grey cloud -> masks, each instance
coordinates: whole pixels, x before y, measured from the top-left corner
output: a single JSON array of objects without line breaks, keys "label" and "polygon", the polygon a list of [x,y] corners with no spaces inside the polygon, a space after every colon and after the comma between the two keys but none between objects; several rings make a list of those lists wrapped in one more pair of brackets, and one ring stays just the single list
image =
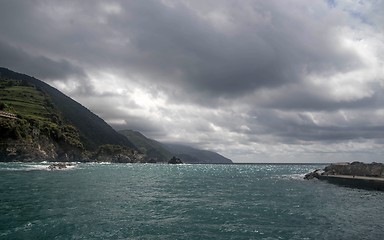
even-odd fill
[{"label": "grey cloud", "polygon": [[[301,0],[291,1],[265,0],[175,1],[168,0],[126,1],[27,1],[13,0],[0,2],[0,65],[49,81],[60,81],[66,88],[72,84],[77,87],[67,92],[111,123],[116,129],[131,128],[160,139],[166,139],[177,131],[191,131],[189,140],[207,146],[214,141],[222,150],[228,148],[228,152],[250,152],[249,148],[235,150],[236,140],[239,146],[251,146],[255,143],[266,144],[283,143],[292,145],[314,142],[324,143],[372,139],[379,143],[383,132],[380,111],[383,107],[382,75],[376,75],[366,59],[369,55],[361,57],[356,46],[345,45],[345,38],[371,38],[377,42],[376,54],[383,54],[383,40],[381,4],[376,1],[364,1],[372,5],[358,13],[369,20],[365,22],[353,16],[342,1],[313,1]],[[131,111],[119,112],[121,108],[137,110],[140,106],[130,97],[125,96],[131,88],[140,87],[151,93],[154,99],[163,94],[168,105],[158,106],[143,119]],[[334,76],[352,72],[362,70],[359,76],[343,83],[347,87],[355,82],[363,83],[370,93],[347,97],[330,95],[333,85],[326,82]],[[116,93],[113,88],[96,90],[108,85],[109,79],[103,79],[103,72],[115,74],[126,92]],[[307,116],[308,111],[320,115],[324,124],[317,124]],[[347,111],[354,120],[344,121],[337,113],[341,110]],[[315,76],[325,83],[318,84],[311,82],[310,76]],[[171,126],[160,125],[166,123],[158,116],[169,117]],[[343,35],[343,28],[354,33],[348,36]],[[364,70],[371,73],[367,80]],[[210,124],[216,125],[218,129],[212,129]]]},{"label": "grey cloud", "polygon": [[[268,136],[272,137],[273,141],[276,141],[288,144],[303,144],[303,142],[315,142],[332,143],[352,140],[353,141],[358,141],[364,139],[382,139],[384,131],[383,123],[381,120],[377,120],[375,115],[368,116],[363,114],[360,117],[358,113],[355,115],[362,118],[347,120],[340,116],[333,120],[331,116],[325,117],[329,122],[321,124],[316,123],[316,121],[307,114],[296,112],[285,112],[273,110],[257,110],[251,114],[258,117],[248,124],[250,127],[251,131],[249,135],[251,139],[263,142],[265,137],[265,141],[269,141]],[[365,118],[373,118],[368,120]]]},{"label": "grey cloud", "polygon": [[34,56],[26,52],[22,49],[14,47],[0,40],[0,65],[6,67],[37,77],[37,78],[53,80],[55,79],[66,80],[67,78],[72,76],[81,79],[85,77],[85,72],[79,67],[74,66],[70,62],[63,59],[59,60],[59,61],[48,58],[44,56]]},{"label": "grey cloud", "polygon": [[[253,10],[243,16],[244,6],[225,1],[221,6],[229,15],[231,22],[237,28],[233,33],[219,30],[187,5],[179,3],[171,7],[164,4],[160,1],[142,1],[117,2],[122,8],[123,14],[108,15],[102,11],[98,3],[80,2],[51,3],[44,9],[62,17],[51,20],[52,16],[44,16],[42,10],[27,9],[24,5],[18,9],[27,16],[21,15],[20,20],[7,16],[21,29],[5,28],[11,40],[18,37],[17,33],[23,32],[24,37],[31,41],[35,41],[35,45],[41,48],[49,48],[51,52],[81,61],[83,66],[122,68],[126,73],[143,75],[150,81],[160,81],[178,85],[179,91],[192,93],[206,97],[207,103],[214,97],[237,97],[260,88],[277,87],[288,83],[302,81],[302,68],[309,72],[340,71],[360,65],[357,59],[351,52],[339,50],[326,26],[317,24],[309,12],[300,12],[301,16],[296,16],[297,12],[292,12],[276,8],[274,1],[268,2],[262,1],[244,2]],[[37,25],[33,29],[20,25],[30,20]],[[216,6],[211,7],[206,11],[214,11]],[[248,20],[255,16],[258,20]],[[96,16],[90,16],[91,11]]]},{"label": "grey cloud", "polygon": [[310,86],[303,84],[299,85],[295,85],[290,88],[274,92],[262,97],[256,97],[254,101],[258,101],[259,106],[266,108],[278,109],[288,111],[337,111],[341,109],[347,110],[350,109],[374,109],[384,105],[383,94],[384,96],[383,88],[378,84],[371,84],[371,89],[377,90],[370,96],[366,96],[354,99],[348,99],[340,100],[334,99],[329,95],[329,90],[314,86]]},{"label": "grey cloud", "polygon": [[125,115],[124,117],[126,120],[125,119],[123,123],[111,123],[110,125],[115,129],[119,130],[123,130],[128,129],[138,131],[142,133],[147,136],[150,136],[156,139],[161,139],[166,134],[166,130],[159,125],[156,121],[156,119],[144,119],[141,117],[133,115]]},{"label": "grey cloud", "polygon": [[[210,104],[217,97],[235,97],[250,93],[256,89],[276,87],[303,80],[302,70],[319,73],[344,70],[360,64],[352,52],[340,50],[332,40],[331,32],[327,32],[327,26],[317,24],[309,12],[302,12],[300,16],[296,16],[297,12],[292,12],[276,8],[274,1],[270,3],[263,1],[245,2],[251,9],[250,13],[243,14],[245,6],[224,1],[220,8],[225,9],[237,29],[233,32],[219,30],[187,5],[180,3],[170,7],[160,1],[139,1],[117,2],[122,8],[123,14],[108,15],[102,11],[98,3],[80,2],[51,3],[41,10],[42,4],[22,6],[19,1],[7,3],[22,12],[19,20],[11,16],[3,16],[15,22],[17,28],[11,28],[3,23],[2,27],[10,37],[10,41],[18,37],[18,33],[22,32],[26,41],[35,41],[36,47],[49,48],[51,52],[75,59],[84,66],[101,67],[123,70],[127,74],[136,74],[145,76],[148,81],[167,83],[177,87],[181,95],[198,95],[197,99],[205,98],[200,104]],[[50,11],[60,16],[53,20],[51,15],[44,16],[42,10]],[[28,20],[34,23],[34,28],[27,27]],[[214,11],[217,6],[210,7],[207,11]],[[256,16],[258,20],[248,20]],[[197,100],[192,97],[184,100]],[[91,16],[89,12],[94,12],[95,16]],[[99,18],[105,18],[102,23]],[[18,39],[21,45],[23,40]]]},{"label": "grey cloud", "polygon": [[[360,65],[357,57],[351,52],[340,50],[333,40],[330,32],[324,31],[325,26],[314,24],[308,24],[302,21],[313,21],[304,11],[302,19],[293,15],[297,13],[271,12],[272,21],[261,24],[252,21],[245,27],[241,28],[234,34],[228,34],[218,31],[211,25],[202,19],[191,10],[182,5],[171,8],[154,1],[139,1],[129,5],[128,9],[130,18],[127,22],[128,34],[133,40],[133,48],[144,53],[139,64],[148,71],[171,81],[175,81],[191,91],[206,93],[211,97],[216,95],[237,96],[259,88],[280,86],[287,83],[302,81],[302,69],[312,73],[343,71]],[[253,15],[261,15],[271,10],[273,4],[269,5],[264,2],[256,1]],[[240,15],[236,21],[246,21]]]}]

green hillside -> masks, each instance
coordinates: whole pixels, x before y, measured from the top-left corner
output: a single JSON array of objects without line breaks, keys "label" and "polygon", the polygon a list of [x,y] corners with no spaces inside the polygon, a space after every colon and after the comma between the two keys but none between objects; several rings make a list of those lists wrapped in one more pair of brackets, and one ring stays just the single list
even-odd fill
[{"label": "green hillside", "polygon": [[158,162],[166,162],[170,160],[172,158],[173,154],[164,148],[162,144],[152,139],[149,139],[139,132],[131,130],[124,130],[119,132],[130,140],[140,151],[141,152],[145,153],[149,159],[149,160],[152,159],[157,161]]},{"label": "green hillside", "polygon": [[83,106],[54,88],[39,80],[26,75],[17,73],[4,68],[0,68],[0,161],[98,161],[121,162],[167,162],[174,156],[180,157],[184,163],[230,163],[232,161],[216,153],[192,148],[186,146],[163,144],[148,138],[136,131],[128,130],[117,132],[103,120]]},{"label": "green hillside", "polygon": [[[4,68],[0,68],[0,74],[3,80],[8,79],[19,81],[35,87],[39,91],[48,96],[50,100],[50,104],[54,105],[57,111],[60,112],[63,120],[71,125],[75,126],[79,131],[80,137],[86,149],[96,150],[100,145],[107,144],[115,144],[134,148],[134,145],[126,138],[119,134],[102,119],[80,104],[56,89],[41,81],[32,77],[14,72]],[[24,99],[24,103],[19,106],[28,106],[30,99]]]},{"label": "green hillside", "polygon": [[142,161],[143,155],[138,153],[135,146],[126,138],[118,133],[103,120],[81,105],[56,89],[41,81],[23,74],[16,73],[4,68],[0,68],[0,161],[15,161],[64,160],[133,162]]},{"label": "green hillside", "polygon": [[15,80],[0,76],[0,110],[6,112],[15,114],[18,119],[9,119],[3,118],[0,122],[1,138],[4,139],[24,140],[28,142],[32,141],[35,136],[33,135],[44,135],[56,141],[78,149],[85,149],[80,139],[78,130],[72,125],[65,123],[61,114],[54,106],[50,97],[35,86],[30,84],[26,81]]}]

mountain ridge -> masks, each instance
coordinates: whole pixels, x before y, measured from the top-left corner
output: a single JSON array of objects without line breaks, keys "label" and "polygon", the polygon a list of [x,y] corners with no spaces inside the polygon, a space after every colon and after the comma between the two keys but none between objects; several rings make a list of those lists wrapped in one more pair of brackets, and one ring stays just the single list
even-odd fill
[{"label": "mountain ridge", "polygon": [[[159,142],[155,140],[148,138],[141,133],[133,130],[122,130],[118,132],[120,133],[128,138],[132,142],[136,145],[137,148],[145,152],[155,152],[161,156],[160,162],[164,162],[164,158],[170,160],[171,155],[181,159],[185,163],[190,163],[201,164],[205,163],[210,164],[210,163],[219,164],[229,164],[233,163],[231,160],[213,151],[197,149],[184,144],[180,144]],[[160,160],[158,159],[154,159],[154,157],[149,154],[148,156],[155,160]]]},{"label": "mountain ridge", "polygon": [[35,161],[39,159],[43,161],[67,161],[71,160],[78,161],[143,162],[167,162],[174,157],[181,158],[184,163],[232,163],[232,161],[214,152],[197,149],[184,145],[162,143],[152,139],[148,138],[138,131],[128,130],[118,132],[109,125],[101,118],[85,107],[57,89],[42,81],[30,76],[0,67],[0,161]]},{"label": "mountain ridge", "polygon": [[188,162],[193,163],[206,163],[225,164],[229,164],[234,163],[230,159],[223,156],[218,153],[208,150],[203,150],[192,147],[184,144],[168,143],[163,143],[166,148],[167,149],[172,152],[178,157]]}]

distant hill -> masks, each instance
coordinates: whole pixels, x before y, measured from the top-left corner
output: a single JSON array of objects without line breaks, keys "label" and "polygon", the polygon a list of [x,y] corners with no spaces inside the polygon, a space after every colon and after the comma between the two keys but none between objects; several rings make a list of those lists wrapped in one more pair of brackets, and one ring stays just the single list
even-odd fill
[{"label": "distant hill", "polygon": [[[33,160],[37,158],[44,160],[73,159],[87,157],[94,157],[98,154],[110,155],[119,153],[122,160],[128,153],[132,157],[135,147],[128,139],[118,133],[103,120],[83,106],[54,88],[43,82],[32,77],[14,72],[4,68],[0,68],[0,110],[3,116],[0,116],[0,161],[9,160]],[[6,114],[13,114],[14,118],[8,118]]]},{"label": "distant hill", "polygon": [[215,152],[206,150],[202,150],[198,149],[188,146],[180,144],[164,143],[163,142],[163,146],[168,150],[173,153],[178,157],[186,162],[191,163],[212,163],[229,164],[233,163],[231,160]]},{"label": "distant hill", "polygon": [[173,154],[165,148],[164,148],[163,144],[160,143],[152,139],[145,137],[144,135],[137,131],[131,130],[121,130],[123,131],[119,131],[119,133],[125,136],[129,141],[133,143],[138,150],[143,153],[147,156],[148,160],[152,159],[157,161],[158,162],[166,162],[170,160],[174,154]]},{"label": "distant hill", "polygon": [[233,162],[229,159],[224,157],[217,153],[211,151],[203,150],[198,149],[183,145],[178,144],[162,143],[146,137],[139,132],[131,130],[124,130],[119,132],[128,138],[140,151],[145,152],[147,156],[158,161],[162,162],[166,162],[171,159],[172,156],[175,156],[179,158],[185,163],[224,163],[229,164]]},{"label": "distant hill", "polygon": [[51,86],[35,78],[0,67],[0,161],[98,161],[121,162],[168,162],[174,155],[186,163],[232,163],[232,161],[214,152],[196,149],[186,146],[174,144],[164,144],[148,138],[136,131],[128,130],[117,132],[102,119],[80,104]]}]

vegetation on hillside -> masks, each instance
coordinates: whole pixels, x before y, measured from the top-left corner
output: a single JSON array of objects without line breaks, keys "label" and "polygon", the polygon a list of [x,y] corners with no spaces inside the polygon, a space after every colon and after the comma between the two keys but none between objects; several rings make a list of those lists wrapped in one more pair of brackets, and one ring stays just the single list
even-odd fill
[{"label": "vegetation on hillside", "polygon": [[46,160],[61,161],[96,161],[119,162],[168,162],[172,156],[183,156],[183,162],[202,162],[213,163],[232,162],[219,155],[208,151],[202,151],[195,149],[187,152],[167,146],[154,140],[147,138],[139,132],[129,130],[118,133],[102,119],[75,101],[49,85],[35,78],[8,70],[0,67],[0,161],[42,161]]},{"label": "vegetation on hillside", "polygon": [[[80,104],[53,87],[39,80],[29,76],[11,71],[5,68],[0,68],[0,76],[4,79],[10,79],[29,84],[35,87],[40,92],[47,96],[50,102],[44,103],[44,107],[48,110],[51,103],[54,107],[57,113],[60,113],[60,120],[75,127],[78,131],[82,143],[85,149],[95,152],[100,145],[108,144],[121,145],[131,148],[135,148],[133,144],[126,138],[119,134],[102,119]],[[27,104],[31,101],[29,98],[22,103],[23,106],[34,107]],[[49,111],[48,118],[52,118],[55,114],[55,112]],[[36,103],[36,105],[42,105]]]},{"label": "vegetation on hillside", "polygon": [[131,130],[125,130],[118,132],[120,133],[126,137],[132,142],[134,143],[137,149],[138,149],[147,156],[147,160],[149,161],[164,162],[168,162],[170,158],[174,155],[173,154],[164,148],[162,144],[152,139],[149,139],[139,132]]},{"label": "vegetation on hillside", "polygon": [[83,149],[83,145],[80,139],[79,132],[72,124],[65,123],[60,113],[55,107],[48,95],[43,92],[37,87],[25,81],[16,80],[0,77],[0,110],[9,113],[14,113],[18,119],[0,118],[0,130],[2,139],[7,139],[22,140],[27,142],[31,142],[41,136],[45,136],[59,143],[64,143],[72,147]]},{"label": "vegetation on hillside", "polygon": [[98,161],[121,162],[138,162],[144,160],[144,155],[139,153],[131,142],[114,130],[100,118],[78,103],[56,89],[41,81],[23,74],[16,73],[0,67],[0,161],[41,161],[45,160],[62,161]]}]

